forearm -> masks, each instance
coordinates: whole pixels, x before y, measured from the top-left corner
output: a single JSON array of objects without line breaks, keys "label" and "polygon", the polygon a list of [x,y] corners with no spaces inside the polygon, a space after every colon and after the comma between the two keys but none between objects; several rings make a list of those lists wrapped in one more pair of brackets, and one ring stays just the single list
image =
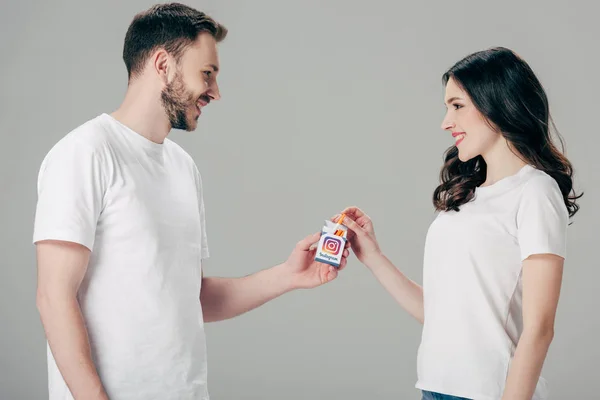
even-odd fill
[{"label": "forearm", "polygon": [[82,399],[109,400],[105,392],[92,360],[88,336],[79,305],[75,297],[51,298],[38,298],[38,307],[42,322],[51,351],[61,373],[75,400]]},{"label": "forearm", "polygon": [[509,372],[502,400],[531,400],[533,395],[553,336],[551,330],[546,331],[532,332],[525,332],[521,335]]},{"label": "forearm", "polygon": [[282,264],[241,278],[230,278],[208,277],[203,278],[200,298],[205,322],[213,322],[232,318],[247,312],[293,289],[289,274],[285,272],[286,266]]},{"label": "forearm", "polygon": [[395,267],[389,259],[383,255],[379,255],[373,259],[366,262],[366,265],[372,272],[380,283],[407,312],[421,323],[424,322],[423,290],[421,286],[411,280]]}]

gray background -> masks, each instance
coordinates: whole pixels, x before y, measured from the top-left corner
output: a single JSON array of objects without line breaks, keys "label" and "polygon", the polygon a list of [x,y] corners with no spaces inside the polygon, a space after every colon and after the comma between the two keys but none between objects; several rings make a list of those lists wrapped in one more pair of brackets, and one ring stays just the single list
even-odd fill
[{"label": "gray background", "polygon": [[[600,354],[597,342],[600,319],[595,292],[600,275],[597,256],[597,229],[600,219],[594,208],[600,200],[598,171],[599,58],[596,47],[600,32],[592,2],[470,2],[314,1],[212,1],[187,3],[210,13],[230,28],[230,36],[221,46],[221,86],[223,98],[206,109],[196,133],[173,132],[171,138],[184,146],[196,160],[204,179],[211,258],[204,273],[239,277],[285,260],[297,240],[319,229],[323,221],[347,205],[359,205],[372,216],[383,250],[409,276],[420,282],[424,236],[434,215],[430,201],[445,149],[453,142],[439,127],[444,113],[440,76],[446,68],[470,52],[497,45],[513,48],[529,62],[546,86],[557,125],[567,141],[567,154],[576,167],[576,188],[586,191],[581,210],[569,231],[567,263],[554,340],[544,370],[554,399],[589,398],[596,392]],[[35,305],[36,268],[31,236],[36,197],[36,179],[40,162],[51,146],[71,129],[102,112],[110,112],[118,106],[126,87],[126,71],[121,59],[123,37],[133,15],[153,4],[148,1],[3,1],[0,16],[1,85],[0,124],[1,231],[2,265],[0,272],[0,399],[42,399],[47,396],[45,340]],[[290,293],[238,319],[207,325],[210,388],[213,399],[417,399],[415,358],[421,327],[396,304],[354,257],[336,282],[314,290]]]}]

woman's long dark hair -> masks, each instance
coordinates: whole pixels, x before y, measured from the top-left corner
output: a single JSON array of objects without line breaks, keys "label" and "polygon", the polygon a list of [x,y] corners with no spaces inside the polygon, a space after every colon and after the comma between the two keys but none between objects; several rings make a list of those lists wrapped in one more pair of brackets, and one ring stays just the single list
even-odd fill
[{"label": "woman's long dark hair", "polygon": [[[564,143],[553,123],[550,114],[547,96],[541,84],[528,64],[511,50],[499,47],[471,54],[457,63],[444,74],[442,80],[445,87],[450,78],[468,94],[474,105],[490,124],[505,137],[509,144],[525,162],[545,172],[555,179],[561,191],[570,217],[578,211],[579,206],[575,201],[584,194],[577,195],[573,189],[573,169],[571,163],[555,146],[551,138],[550,126],[552,126],[564,152]],[[440,173],[441,184],[434,190],[433,201],[436,210],[452,210],[459,211],[459,207],[472,199],[476,188],[486,180],[486,164],[482,157],[478,156],[466,162],[459,161],[457,146],[452,146],[445,153],[445,162]]]}]

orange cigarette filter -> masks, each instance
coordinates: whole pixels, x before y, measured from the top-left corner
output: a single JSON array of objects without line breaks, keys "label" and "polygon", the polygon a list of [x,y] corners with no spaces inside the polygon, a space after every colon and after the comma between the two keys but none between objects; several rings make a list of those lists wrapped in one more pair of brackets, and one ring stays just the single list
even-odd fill
[{"label": "orange cigarette filter", "polygon": [[[343,236],[344,232],[342,229],[336,229],[335,233],[333,234],[336,236]],[[341,215],[338,221],[337,222],[337,226],[341,225],[345,217],[345,214],[341,214]]]}]

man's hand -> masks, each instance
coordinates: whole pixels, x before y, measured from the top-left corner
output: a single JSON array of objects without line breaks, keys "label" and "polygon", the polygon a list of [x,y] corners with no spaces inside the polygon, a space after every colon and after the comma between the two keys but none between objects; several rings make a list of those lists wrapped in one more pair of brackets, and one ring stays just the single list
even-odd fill
[{"label": "man's hand", "polygon": [[344,249],[340,266],[337,268],[327,264],[313,261],[317,250],[311,247],[320,240],[320,233],[315,233],[298,242],[287,260],[283,263],[241,278],[203,277],[200,298],[203,311],[204,322],[213,322],[233,318],[256,308],[292,290],[306,288],[313,288],[331,281],[337,277],[338,271],[344,268],[347,262],[349,241]]},{"label": "man's hand", "polygon": [[319,241],[321,233],[319,232],[308,236],[298,242],[287,260],[282,266],[284,271],[289,272],[291,286],[296,289],[305,288],[313,288],[331,281],[337,277],[338,271],[343,269],[346,266],[350,243],[348,240],[343,251],[342,260],[339,267],[335,267],[327,264],[315,261],[316,248],[311,246]]}]

